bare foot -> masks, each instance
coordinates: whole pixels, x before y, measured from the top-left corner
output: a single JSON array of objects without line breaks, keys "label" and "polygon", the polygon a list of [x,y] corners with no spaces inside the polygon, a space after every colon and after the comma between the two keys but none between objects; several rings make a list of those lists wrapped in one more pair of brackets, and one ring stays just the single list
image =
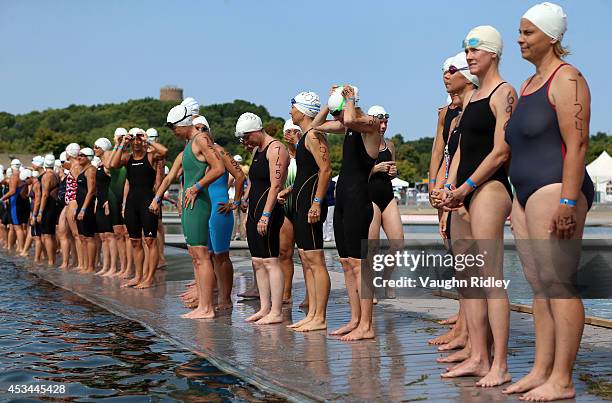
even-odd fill
[{"label": "bare foot", "polygon": [[269,312],[269,310],[261,310],[244,320],[247,322],[253,322],[258,320],[262,318],[268,314]]},{"label": "bare foot", "polygon": [[545,383],[540,386],[535,388],[521,396],[519,399],[525,401],[550,401],[575,398],[575,389],[572,383],[563,385],[554,381],[549,378]]},{"label": "bare foot", "polygon": [[465,347],[468,337],[467,338],[467,333],[462,333],[455,338],[449,341],[449,342],[438,347],[438,351],[448,351],[457,349]]},{"label": "bare foot", "polygon": [[434,345],[440,345],[448,343],[456,337],[457,337],[457,332],[454,328],[441,335],[429,340],[427,344]]},{"label": "bare foot", "polygon": [[297,328],[292,329],[298,332],[305,332],[323,330],[327,329],[327,326],[326,321],[314,320],[313,318],[313,320]]},{"label": "bare foot", "polygon": [[458,319],[458,314],[456,314],[446,319],[439,321],[438,323],[442,325],[451,325],[456,323]]},{"label": "bare foot", "polygon": [[470,346],[466,346],[461,350],[455,352],[445,357],[440,357],[435,360],[439,363],[447,363],[462,362],[468,359],[471,353],[471,349]]},{"label": "bare foot", "polygon": [[192,319],[211,319],[215,317],[215,313],[214,310],[207,310],[202,308],[198,308],[188,313],[181,315],[181,318]]},{"label": "bare foot", "polygon": [[129,279],[131,276],[132,275],[128,272],[120,274],[120,278],[123,279]]},{"label": "bare foot", "polygon": [[94,273],[96,275],[101,276],[105,275],[108,271],[110,269],[106,268],[104,268]]},{"label": "bare foot", "polygon": [[488,373],[476,383],[476,386],[485,387],[493,387],[501,385],[506,383],[511,382],[512,378],[510,374],[507,372],[507,369],[501,370],[503,369],[493,369],[493,366]]},{"label": "bare foot", "polygon": [[195,300],[187,301],[183,301],[183,305],[188,308],[191,309],[195,309],[199,304],[199,299],[197,298],[193,299]]},{"label": "bare foot", "polygon": [[476,359],[472,359],[470,358],[460,364],[449,371],[440,375],[444,378],[450,378],[468,376],[475,376],[484,377],[488,373],[490,368],[488,363],[480,361]]},{"label": "bare foot", "polygon": [[283,318],[282,314],[274,314],[270,313],[255,322],[255,324],[261,325],[276,324],[281,323],[283,322]]},{"label": "bare foot", "polygon": [[216,307],[216,310],[224,310],[231,309],[233,306],[231,299],[230,301],[219,302]]},{"label": "bare foot", "polygon": [[341,341],[353,341],[369,339],[373,339],[375,336],[373,329],[369,328],[363,328],[359,326],[349,333],[345,335],[340,338]]},{"label": "bare foot", "polygon": [[532,369],[532,371],[516,382],[501,391],[506,394],[523,393],[531,390],[545,383],[548,378],[548,376],[544,374],[540,374],[536,373]]},{"label": "bare foot", "polygon": [[140,279],[133,279],[127,282],[122,284],[121,287],[122,288],[132,287],[140,283]]},{"label": "bare foot", "polygon": [[107,277],[114,277],[116,274],[117,273],[113,271],[109,271],[107,272],[102,276]]},{"label": "bare foot", "polygon": [[63,270],[67,270],[69,269],[68,265],[61,264],[63,265],[59,266],[60,269]]},{"label": "bare foot", "polygon": [[339,335],[344,335],[351,332],[352,331],[358,326],[359,322],[357,321],[352,321],[347,324],[331,332],[330,335],[338,336]]},{"label": "bare foot", "polygon": [[152,281],[143,281],[134,286],[135,289],[144,289],[153,287],[154,285]]},{"label": "bare foot", "polygon": [[287,325],[287,329],[288,328],[294,329],[304,325],[311,321],[314,317],[315,316],[311,317],[307,316],[301,320],[297,322]]}]

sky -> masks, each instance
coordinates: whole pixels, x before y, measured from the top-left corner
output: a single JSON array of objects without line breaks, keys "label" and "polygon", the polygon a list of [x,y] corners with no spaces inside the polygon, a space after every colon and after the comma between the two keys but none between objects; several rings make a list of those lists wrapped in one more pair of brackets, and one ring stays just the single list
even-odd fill
[{"label": "sky", "polygon": [[[57,0],[53,1],[0,0],[0,109],[14,114],[78,104],[96,104],[159,96],[159,88],[167,84],[183,87],[185,96],[193,96],[203,105],[243,99],[266,106],[273,115],[288,118],[290,99],[300,91],[315,91],[326,102],[329,87],[335,83],[350,83],[360,87],[361,107],[382,104],[391,115],[388,136],[400,132],[407,140],[434,135],[437,107],[445,103],[446,95],[442,82],[442,62],[462,50],[461,42],[469,30],[478,25],[492,25],[500,31],[505,42],[500,71],[503,77],[517,88],[535,70],[531,64],[521,59],[516,39],[520,16],[537,1],[390,1],[359,0],[335,2],[312,0],[305,2],[273,0],[254,1],[250,0],[163,1],[151,0]],[[612,82],[608,71],[612,66],[612,1],[603,0],[575,1],[558,1],[568,14],[568,29],[563,42],[573,52],[567,61],[581,70],[589,83],[592,95],[591,134],[601,130],[612,134]]]}]

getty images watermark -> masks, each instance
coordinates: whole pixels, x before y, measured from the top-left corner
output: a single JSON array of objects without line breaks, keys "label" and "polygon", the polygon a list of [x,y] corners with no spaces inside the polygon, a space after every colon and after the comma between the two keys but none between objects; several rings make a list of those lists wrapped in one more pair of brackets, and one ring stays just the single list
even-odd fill
[{"label": "getty images watermark", "polygon": [[375,273],[372,284],[377,288],[413,288],[417,287],[450,290],[457,288],[499,288],[508,289],[511,280],[498,279],[494,276],[478,276],[470,275],[463,278],[458,277],[442,278],[438,273],[426,275],[403,275],[398,278],[385,278],[385,269],[391,267],[397,270],[414,274],[419,269],[432,269],[453,270],[460,273],[470,269],[481,269],[485,266],[487,251],[476,254],[451,254],[429,253],[422,250],[415,254],[405,250],[389,254],[372,254],[372,267]]}]

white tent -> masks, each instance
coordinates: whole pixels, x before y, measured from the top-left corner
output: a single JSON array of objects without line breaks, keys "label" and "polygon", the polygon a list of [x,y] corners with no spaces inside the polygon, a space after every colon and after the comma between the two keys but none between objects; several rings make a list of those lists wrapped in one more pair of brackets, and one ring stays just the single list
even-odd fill
[{"label": "white tent", "polygon": [[612,180],[612,157],[604,150],[597,158],[586,167],[587,171],[594,182],[598,184],[601,183],[605,183]]},{"label": "white tent", "polygon": [[399,178],[397,177],[393,179],[392,180],[391,182],[393,187],[401,187],[399,188],[405,187],[409,187],[409,182],[402,180]]}]

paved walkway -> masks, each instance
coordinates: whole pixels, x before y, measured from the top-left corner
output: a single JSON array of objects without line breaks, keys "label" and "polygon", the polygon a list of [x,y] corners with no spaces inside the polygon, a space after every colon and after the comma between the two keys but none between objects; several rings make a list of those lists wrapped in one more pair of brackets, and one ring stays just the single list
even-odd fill
[{"label": "paved walkway", "polygon": [[[321,332],[294,333],[279,325],[257,326],[244,323],[244,319],[259,306],[255,301],[236,303],[232,311],[222,312],[216,320],[198,321],[181,319],[178,315],[187,312],[178,298],[191,274],[190,259],[183,249],[167,248],[169,269],[160,272],[159,278],[161,285],[147,290],[121,289],[117,280],[50,269],[31,269],[40,277],[71,291],[117,314],[139,322],[179,345],[205,356],[212,364],[265,390],[295,401],[392,401],[418,400],[482,402],[499,401],[519,401],[515,397],[507,398],[498,388],[482,389],[474,387],[475,377],[443,381],[439,375],[445,367],[434,360],[438,355],[433,347],[427,346],[427,340],[444,331],[434,320],[455,313],[456,302],[446,299],[402,300],[383,300],[375,308],[377,340],[348,343],[342,342]],[[587,326],[585,337],[577,363],[576,380],[579,401],[601,401],[599,397],[588,393],[595,383],[588,384],[577,378],[612,381],[612,330]],[[512,312],[509,366],[515,380],[529,371],[534,349],[531,315]],[[330,330],[347,321],[349,311],[341,273],[332,272],[332,289],[328,313]],[[300,268],[296,267],[293,307],[283,309],[287,322],[304,317],[296,305],[304,296],[304,285]],[[249,258],[235,257],[235,292],[243,291],[251,279]]]}]

